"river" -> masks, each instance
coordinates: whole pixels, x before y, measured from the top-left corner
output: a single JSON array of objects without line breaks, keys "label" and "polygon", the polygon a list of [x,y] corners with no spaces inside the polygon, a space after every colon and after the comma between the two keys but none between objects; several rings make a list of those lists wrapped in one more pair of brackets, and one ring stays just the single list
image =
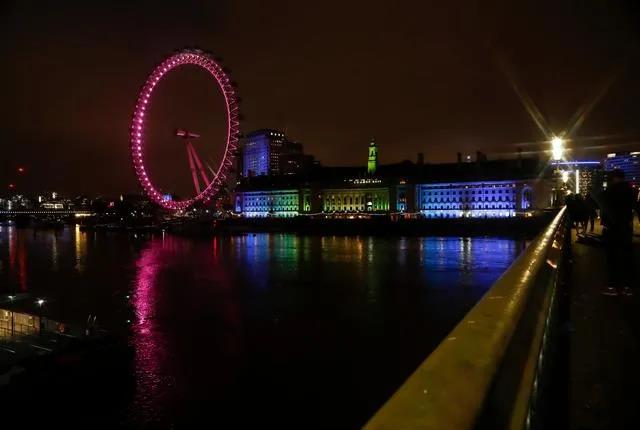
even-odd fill
[{"label": "river", "polygon": [[418,237],[402,238],[296,236],[291,234],[265,234],[197,239],[162,234],[148,236],[120,233],[83,233],[74,225],[58,231],[23,229],[4,224],[0,228],[0,295],[16,294],[46,300],[44,313],[60,320],[78,323],[95,314],[100,325],[128,341],[132,348],[131,369],[132,384],[117,392],[118,402],[98,406],[100,419],[127,428],[190,428],[204,419],[208,428],[358,428],[389,397],[515,259],[525,242],[506,238]]}]

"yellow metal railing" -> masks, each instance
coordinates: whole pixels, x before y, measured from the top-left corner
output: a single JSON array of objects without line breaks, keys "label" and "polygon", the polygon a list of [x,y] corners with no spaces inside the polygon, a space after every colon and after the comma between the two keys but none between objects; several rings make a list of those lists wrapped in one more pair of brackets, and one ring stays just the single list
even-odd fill
[{"label": "yellow metal railing", "polygon": [[[365,426],[365,430],[435,429],[440,430],[464,430],[480,427],[515,429],[527,429],[534,394],[536,390],[538,369],[541,365],[559,268],[561,264],[565,233],[564,212],[563,208],[545,231],[536,238],[465,317],[373,417]],[[486,415],[495,415],[489,419],[490,424],[486,424]]]}]

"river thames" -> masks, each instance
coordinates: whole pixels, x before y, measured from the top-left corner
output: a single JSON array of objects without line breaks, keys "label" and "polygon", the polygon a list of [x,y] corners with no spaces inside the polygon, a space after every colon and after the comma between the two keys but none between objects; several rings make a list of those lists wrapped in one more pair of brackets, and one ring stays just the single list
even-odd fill
[{"label": "river thames", "polygon": [[127,340],[131,350],[131,383],[121,387],[91,387],[95,390],[114,390],[115,403],[96,405],[95,418],[119,427],[188,428],[203,420],[209,428],[239,428],[260,426],[283,428],[358,428],[373,414],[507,268],[524,247],[524,241],[505,238],[418,237],[402,238],[296,236],[289,234],[264,234],[196,239],[162,234],[147,236],[122,233],[84,233],[75,225],[56,231],[22,229],[3,224],[0,228],[0,295],[17,294],[46,299],[45,314],[53,318],[79,324],[94,314],[102,327]]}]

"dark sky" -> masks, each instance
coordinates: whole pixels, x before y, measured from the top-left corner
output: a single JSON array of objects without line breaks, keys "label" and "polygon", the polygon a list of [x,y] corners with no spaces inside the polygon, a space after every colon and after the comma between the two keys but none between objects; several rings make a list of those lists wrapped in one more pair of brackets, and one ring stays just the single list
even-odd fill
[{"label": "dark sky", "polygon": [[[621,135],[628,142],[640,137],[640,63],[635,53],[639,38],[638,2],[558,0],[403,1],[176,1],[56,1],[0,0],[0,54],[4,64],[0,71],[0,145],[0,179],[3,185],[14,180],[14,167],[25,164],[29,173],[17,183],[25,192],[45,188],[70,192],[111,193],[137,189],[128,160],[128,130],[132,107],[148,72],[170,52],[191,45],[215,52],[231,70],[242,98],[243,132],[262,127],[282,128],[326,165],[364,164],[368,139],[375,135],[383,163],[414,159],[419,150],[432,162],[455,160],[455,153],[482,150],[496,157],[517,151],[518,143],[545,139],[521,105],[497,60],[506,61],[555,131],[563,129],[579,105],[593,96],[615,69],[619,76],[574,137]],[[159,87],[151,118],[154,176],[169,189],[175,176],[188,176],[184,148],[169,135],[176,126],[189,126],[203,133],[201,151],[214,160],[220,149],[221,103],[214,86],[199,70],[185,68]],[[616,140],[576,140],[573,144],[578,150]]]}]

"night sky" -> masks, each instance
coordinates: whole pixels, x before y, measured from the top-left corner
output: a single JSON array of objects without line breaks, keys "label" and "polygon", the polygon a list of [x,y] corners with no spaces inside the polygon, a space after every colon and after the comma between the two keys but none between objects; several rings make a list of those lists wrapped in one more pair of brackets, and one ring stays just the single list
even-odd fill
[{"label": "night sky", "polygon": [[[640,82],[638,2],[558,0],[496,1],[284,1],[56,1],[0,0],[0,96],[0,177],[3,189],[14,180],[24,192],[51,189],[72,193],[117,193],[137,189],[129,162],[127,129],[138,90],[154,66],[172,51],[191,45],[215,52],[231,71],[242,99],[243,131],[265,127],[280,128],[326,165],[364,165],[368,140],[375,136],[383,163],[413,159],[423,151],[428,162],[455,161],[455,153],[481,150],[496,157],[535,149],[535,145],[519,145],[546,139],[526,112],[506,76],[504,63],[534,100],[554,131],[564,129],[580,105],[593,98],[609,77],[618,76],[576,134],[576,154],[594,155],[593,147],[610,143],[615,150],[640,139]],[[203,134],[201,155],[215,160],[222,144],[222,104],[214,86],[199,70],[186,68],[160,85],[151,116],[150,153],[153,175],[167,188],[188,175],[184,147],[170,135],[174,127],[191,127]],[[27,175],[16,181],[14,171],[19,164],[27,167]],[[606,135],[606,139],[583,139]]]}]

